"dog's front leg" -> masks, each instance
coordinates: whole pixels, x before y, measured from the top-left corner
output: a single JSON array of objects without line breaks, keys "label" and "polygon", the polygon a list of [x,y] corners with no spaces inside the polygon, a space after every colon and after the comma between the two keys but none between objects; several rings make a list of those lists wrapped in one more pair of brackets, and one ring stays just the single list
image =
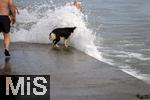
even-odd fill
[{"label": "dog's front leg", "polygon": [[60,40],[59,36],[58,38],[54,39],[53,42],[53,47],[59,47],[57,44]]}]

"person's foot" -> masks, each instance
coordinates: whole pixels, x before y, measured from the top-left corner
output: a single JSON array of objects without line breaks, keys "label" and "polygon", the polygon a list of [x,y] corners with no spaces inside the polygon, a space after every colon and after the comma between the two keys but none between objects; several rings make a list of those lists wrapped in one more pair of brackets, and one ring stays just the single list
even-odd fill
[{"label": "person's foot", "polygon": [[10,57],[10,54],[8,50],[6,49],[5,49],[4,53],[6,57]]}]

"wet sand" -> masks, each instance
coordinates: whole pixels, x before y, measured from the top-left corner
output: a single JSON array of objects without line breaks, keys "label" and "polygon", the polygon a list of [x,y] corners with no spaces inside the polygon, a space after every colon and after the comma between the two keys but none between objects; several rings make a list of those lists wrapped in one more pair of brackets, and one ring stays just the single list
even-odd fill
[{"label": "wet sand", "polygon": [[50,45],[48,44],[40,44],[18,43],[12,43],[11,46],[11,58],[9,62],[5,63],[5,57],[3,53],[3,49],[2,42],[0,42],[0,74],[26,75],[51,75],[51,86],[50,84],[51,90],[51,100],[140,100],[136,98],[136,94],[139,93],[146,93],[150,92],[150,85],[147,84],[133,77],[128,75],[114,67],[99,61],[73,48],[66,49],[64,48],[56,49],[52,49]]}]

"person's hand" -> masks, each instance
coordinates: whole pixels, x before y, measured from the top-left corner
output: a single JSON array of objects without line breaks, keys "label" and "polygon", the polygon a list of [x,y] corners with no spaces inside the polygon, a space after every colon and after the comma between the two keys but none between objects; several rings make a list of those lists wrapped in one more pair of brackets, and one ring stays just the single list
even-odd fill
[{"label": "person's hand", "polygon": [[16,22],[16,17],[12,16],[11,19],[11,23],[13,26]]}]

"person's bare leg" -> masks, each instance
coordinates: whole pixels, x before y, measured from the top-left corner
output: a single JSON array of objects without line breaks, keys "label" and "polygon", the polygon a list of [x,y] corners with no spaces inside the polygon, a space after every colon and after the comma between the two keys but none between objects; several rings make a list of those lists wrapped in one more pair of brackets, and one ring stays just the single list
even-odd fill
[{"label": "person's bare leg", "polygon": [[4,45],[5,49],[9,50],[10,44],[10,33],[4,33]]},{"label": "person's bare leg", "polygon": [[10,44],[10,33],[6,33],[2,34],[4,35],[4,41],[5,53],[4,51],[5,56],[10,56],[9,50]]}]

